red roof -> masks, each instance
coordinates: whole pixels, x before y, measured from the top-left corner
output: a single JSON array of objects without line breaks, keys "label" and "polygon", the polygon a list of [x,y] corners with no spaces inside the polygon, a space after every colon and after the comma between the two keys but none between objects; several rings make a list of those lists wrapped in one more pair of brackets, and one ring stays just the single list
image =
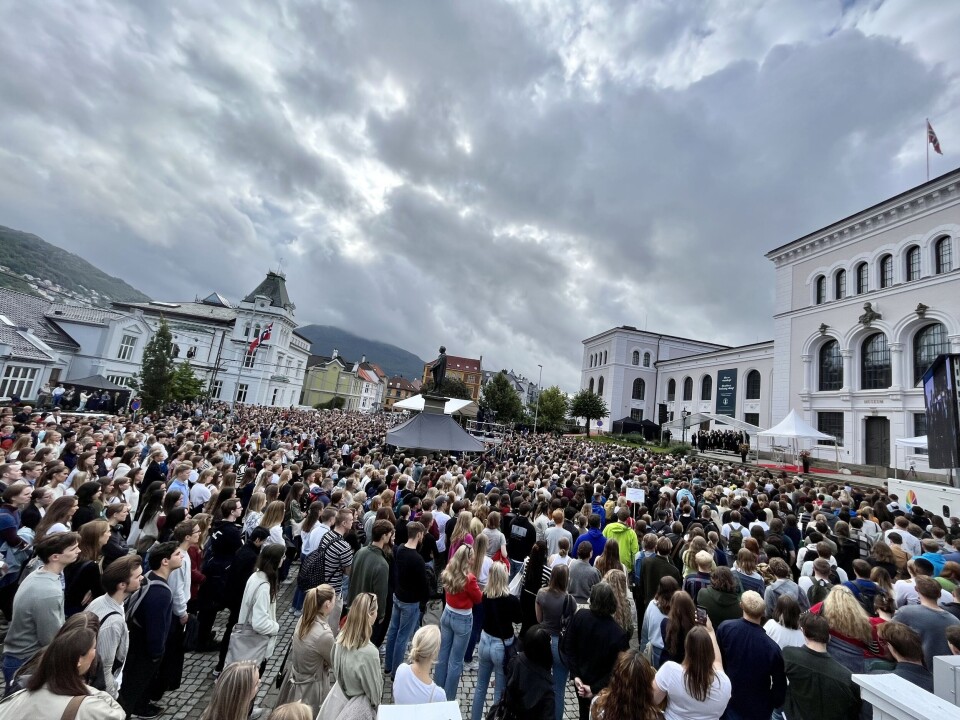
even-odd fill
[{"label": "red roof", "polygon": [[447,355],[447,368],[460,371],[473,372],[480,372],[481,367],[479,359],[473,359],[456,356]]}]

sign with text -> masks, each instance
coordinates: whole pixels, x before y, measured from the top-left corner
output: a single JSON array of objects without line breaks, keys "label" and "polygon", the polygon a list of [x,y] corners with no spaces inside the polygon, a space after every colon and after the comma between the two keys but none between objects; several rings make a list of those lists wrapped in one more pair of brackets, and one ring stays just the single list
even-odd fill
[{"label": "sign with text", "polygon": [[634,488],[628,487],[626,490],[626,498],[628,502],[643,504],[645,501],[645,490],[641,488]]},{"label": "sign with text", "polygon": [[717,374],[717,391],[716,414],[731,417],[736,417],[737,368],[726,370],[720,370]]}]

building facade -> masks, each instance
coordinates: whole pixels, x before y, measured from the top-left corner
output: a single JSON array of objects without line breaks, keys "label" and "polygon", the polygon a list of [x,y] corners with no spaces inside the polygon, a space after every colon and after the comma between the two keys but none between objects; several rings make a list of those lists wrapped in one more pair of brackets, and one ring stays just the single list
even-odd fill
[{"label": "building facade", "polygon": [[393,376],[388,379],[386,390],[386,395],[384,401],[384,408],[388,410],[392,410],[394,404],[417,394],[418,391],[415,385],[401,376]]},{"label": "building facade", "polygon": [[[447,355],[446,379],[462,381],[466,385],[472,400],[478,401],[483,382],[482,363],[482,356],[478,359],[474,359],[451,355]],[[432,361],[424,364],[424,370],[422,378],[422,384],[432,381],[431,370]]]},{"label": "building facade", "polygon": [[359,363],[348,361],[339,354],[338,350],[334,349],[331,356],[310,355],[308,362],[308,367],[303,382],[301,404],[312,407],[328,404],[336,398],[342,398],[342,409],[359,410],[361,403],[361,382],[358,376]]}]

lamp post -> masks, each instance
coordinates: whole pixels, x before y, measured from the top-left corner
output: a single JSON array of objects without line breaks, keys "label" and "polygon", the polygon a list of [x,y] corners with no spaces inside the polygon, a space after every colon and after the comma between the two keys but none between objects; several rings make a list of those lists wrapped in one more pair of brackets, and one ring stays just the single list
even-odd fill
[{"label": "lamp post", "polygon": [[539,399],[541,390],[542,378],[542,371],[543,367],[542,364],[538,364],[539,369],[539,373],[537,391],[537,399],[535,409],[535,414],[534,433],[536,436],[538,419],[539,403]]}]

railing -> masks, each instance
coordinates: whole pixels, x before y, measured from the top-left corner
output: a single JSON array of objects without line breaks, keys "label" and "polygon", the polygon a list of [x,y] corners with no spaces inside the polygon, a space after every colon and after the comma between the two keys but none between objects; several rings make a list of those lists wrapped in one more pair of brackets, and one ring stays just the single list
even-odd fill
[{"label": "railing", "polygon": [[942,697],[926,691],[906,680],[890,673],[872,675],[858,674],[853,675],[854,682],[859,685],[862,701],[873,706],[872,720],[960,720],[960,708]]}]

